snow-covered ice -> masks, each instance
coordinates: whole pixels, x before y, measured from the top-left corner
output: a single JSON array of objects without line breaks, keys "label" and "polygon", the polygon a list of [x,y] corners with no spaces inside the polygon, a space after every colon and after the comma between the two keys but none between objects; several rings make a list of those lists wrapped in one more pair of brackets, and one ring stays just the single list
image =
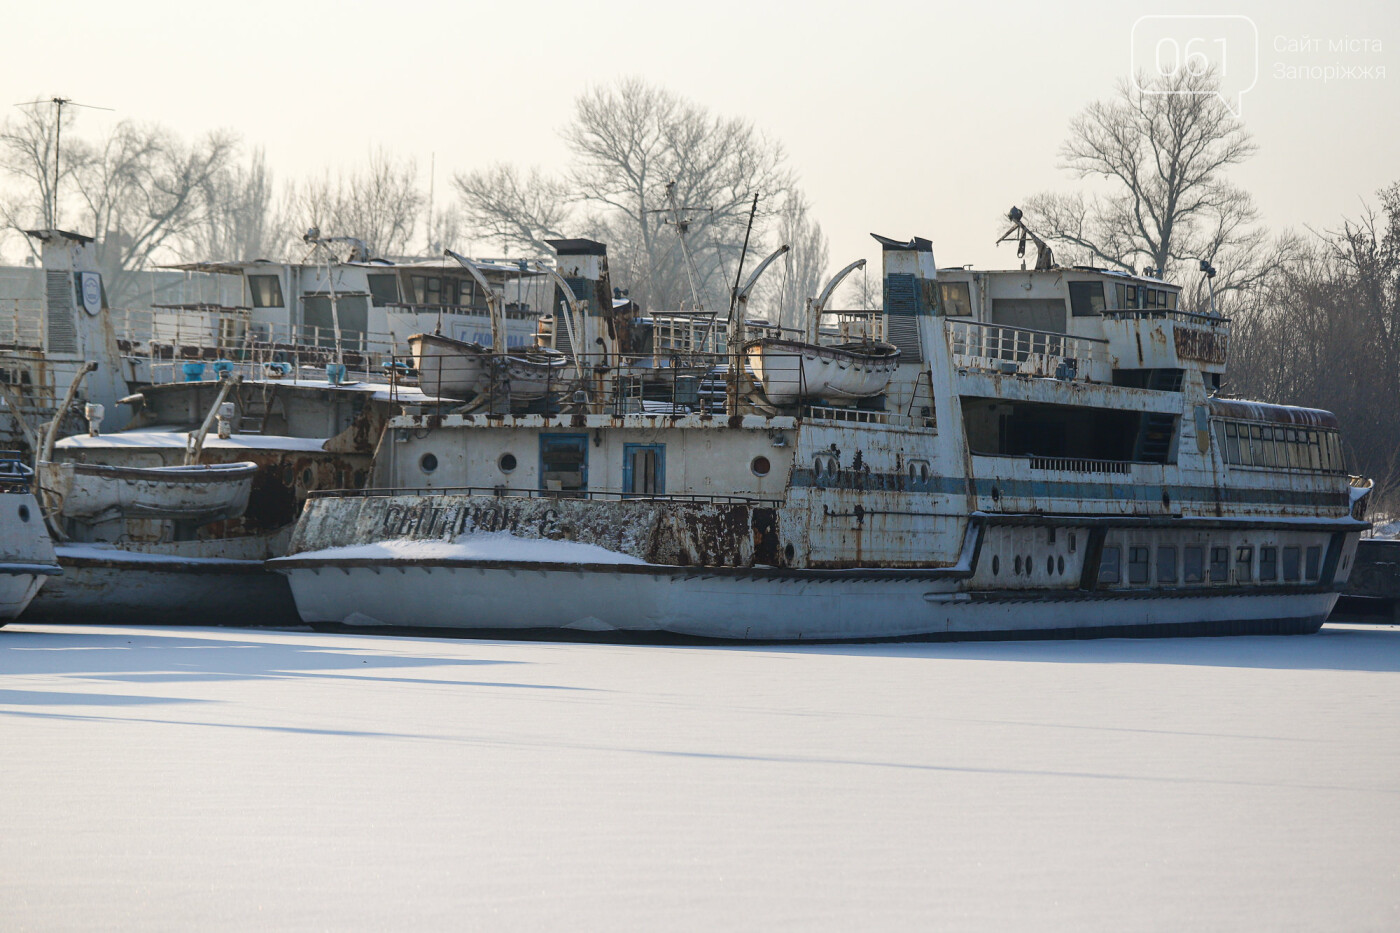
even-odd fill
[{"label": "snow-covered ice", "polygon": [[251,630],[11,626],[0,630],[0,788],[0,925],[5,929],[1111,929],[1400,929],[1400,629],[1332,626],[1311,637],[751,647],[484,641]]}]

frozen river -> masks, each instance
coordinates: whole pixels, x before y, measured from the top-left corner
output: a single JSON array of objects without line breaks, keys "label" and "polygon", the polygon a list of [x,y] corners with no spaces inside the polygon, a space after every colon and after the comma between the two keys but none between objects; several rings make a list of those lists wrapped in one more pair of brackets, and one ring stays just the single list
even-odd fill
[{"label": "frozen river", "polygon": [[0,629],[0,925],[5,929],[999,929],[1400,929],[1400,629],[1329,626],[1313,637],[777,647],[630,646],[315,634],[303,631],[15,626]]}]

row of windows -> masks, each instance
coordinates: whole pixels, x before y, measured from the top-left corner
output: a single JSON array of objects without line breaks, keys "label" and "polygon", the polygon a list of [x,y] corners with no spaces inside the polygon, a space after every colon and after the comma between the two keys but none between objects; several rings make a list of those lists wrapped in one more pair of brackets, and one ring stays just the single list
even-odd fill
[{"label": "row of windows", "polygon": [[1216,438],[1226,464],[1332,472],[1346,472],[1338,432],[1218,419],[1215,424]]},{"label": "row of windows", "polygon": [[1168,290],[1118,283],[1116,287],[1118,300],[1117,307],[1121,309],[1133,309],[1137,308],[1150,309],[1173,310],[1177,308],[1178,293]]},{"label": "row of windows", "polygon": [[[1114,545],[1103,549],[1099,571],[1099,582],[1107,584],[1126,582],[1130,585],[1169,584],[1231,583],[1231,549],[1226,546],[1158,546],[1153,561],[1152,549],[1146,546],[1127,547],[1126,578],[1125,582],[1122,549]],[[1305,549],[1300,546],[1262,546],[1258,548],[1257,577],[1258,582],[1276,582],[1281,578],[1284,582],[1318,581],[1320,574],[1322,546],[1310,546]],[[1256,580],[1255,546],[1240,546],[1234,549],[1233,583],[1250,583]],[[1178,565],[1178,551],[1182,559]]]},{"label": "row of windows", "polygon": [[[1150,309],[1173,310],[1177,308],[1177,293],[1167,290],[1119,283],[1116,287],[1117,309]],[[1071,312],[1076,317],[1099,315],[1106,311],[1106,300],[1102,281],[1081,281],[1068,283]],[[942,282],[938,284],[940,306],[939,313],[949,316],[969,316],[973,314],[969,284],[965,282]]]}]

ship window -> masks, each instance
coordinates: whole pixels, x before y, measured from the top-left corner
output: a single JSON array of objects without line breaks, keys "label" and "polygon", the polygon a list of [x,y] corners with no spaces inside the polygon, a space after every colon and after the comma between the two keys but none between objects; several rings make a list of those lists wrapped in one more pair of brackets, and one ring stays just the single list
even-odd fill
[{"label": "ship window", "polygon": [[1177,579],[1177,549],[1173,546],[1159,546],[1157,550],[1156,571],[1157,583],[1175,583]]},{"label": "ship window", "polygon": [[1183,555],[1183,581],[1187,583],[1202,583],[1204,576],[1204,548],[1197,546],[1189,546],[1184,548]]},{"label": "ship window", "polygon": [[1228,569],[1229,551],[1227,547],[1212,547],[1210,551],[1210,582],[1221,583],[1228,581]]},{"label": "ship window", "polygon": [[434,454],[430,453],[426,453],[420,459],[419,464],[423,473],[430,473],[435,471],[438,465],[438,460]]},{"label": "ship window", "polygon": [[498,460],[498,466],[502,473],[511,473],[517,466],[517,459],[512,453],[503,453]]},{"label": "ship window", "polygon": [[1149,547],[1129,547],[1129,577],[1128,581],[1130,585],[1147,584],[1149,580]]},{"label": "ship window", "polygon": [[999,556],[994,555],[992,559],[992,572],[994,576],[999,574]]},{"label": "ship window", "polygon": [[948,316],[970,316],[973,312],[970,299],[970,289],[968,283],[962,282],[950,282],[948,283],[939,283],[939,294],[942,313]]},{"label": "ship window", "polygon": [[1273,581],[1277,579],[1277,547],[1260,547],[1259,577],[1260,581]]},{"label": "ship window", "polygon": [[1178,293],[1170,291],[1166,293],[1167,297],[1167,308],[1173,310],[1177,309],[1178,303]]},{"label": "ship window", "polygon": [[1124,307],[1129,308],[1138,308],[1138,287],[1130,285],[1126,287],[1126,302]]},{"label": "ship window", "polygon": [[1296,546],[1283,548],[1283,579],[1287,582],[1297,582],[1301,576],[1300,558],[1301,554],[1300,548]]},{"label": "ship window", "polygon": [[1069,292],[1072,312],[1073,316],[1090,316],[1101,315],[1105,309],[1105,300],[1102,282],[1069,282]]},{"label": "ship window", "polygon": [[373,306],[382,307],[398,301],[398,294],[397,279],[395,274],[367,274],[368,287],[372,297]]},{"label": "ship window", "polygon": [[458,280],[444,277],[414,275],[409,278],[415,303],[430,305],[459,305],[460,285]]},{"label": "ship window", "polygon": [[280,308],[284,306],[284,300],[278,275],[248,275],[248,281],[252,304],[254,308]]},{"label": "ship window", "polygon": [[1225,422],[1225,442],[1226,460],[1230,463],[1241,463],[1240,452],[1240,446],[1237,425],[1233,422]]},{"label": "ship window", "polygon": [[1308,455],[1308,460],[1310,468],[1314,470],[1320,470],[1322,466],[1321,454],[1319,440],[1319,434],[1315,431],[1307,431]]},{"label": "ship window", "polygon": [[1116,547],[1105,547],[1102,552],[1099,569],[1098,582],[1116,584],[1120,582],[1120,549]]},{"label": "ship window", "polygon": [[756,476],[762,477],[767,475],[771,468],[770,460],[763,456],[757,456],[751,462],[751,472]]},{"label": "ship window", "polygon": [[1236,583],[1246,583],[1252,581],[1253,563],[1253,546],[1242,546],[1237,549],[1236,556],[1235,579]]},{"label": "ship window", "polygon": [[1306,551],[1305,577],[1309,580],[1317,580],[1320,574],[1321,546],[1309,546]]}]

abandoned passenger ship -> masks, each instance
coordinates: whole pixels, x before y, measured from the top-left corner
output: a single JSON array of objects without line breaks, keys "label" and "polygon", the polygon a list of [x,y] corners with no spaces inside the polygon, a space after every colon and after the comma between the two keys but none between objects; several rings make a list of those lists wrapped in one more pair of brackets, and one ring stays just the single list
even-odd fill
[{"label": "abandoned passenger ship", "polygon": [[413,411],[389,420],[367,489],[311,495],[286,556],[268,564],[288,576],[300,614],[308,623],[483,629],[651,630],[738,640],[1303,633],[1320,628],[1347,577],[1364,522],[1366,483],[1344,470],[1336,418],[1327,412],[1220,398],[1231,324],[1224,317],[1179,308],[1180,287],[1155,278],[1041,261],[1034,270],[937,269],[929,241],[878,238],[883,254],[883,310],[864,316],[845,311],[789,340],[769,340],[765,367],[791,352],[793,373],[810,372],[827,347],[879,347],[867,356],[822,355],[834,367],[878,358],[887,375],[860,398],[823,396],[827,380],[770,399],[745,358],[756,334],[740,313],[717,323],[728,344],[710,358],[673,345],[669,368],[641,358],[612,314],[603,245],[569,240],[557,294],[573,348],[599,347],[598,354],[576,357],[554,406],[516,404],[505,388],[498,402],[469,412]]}]

